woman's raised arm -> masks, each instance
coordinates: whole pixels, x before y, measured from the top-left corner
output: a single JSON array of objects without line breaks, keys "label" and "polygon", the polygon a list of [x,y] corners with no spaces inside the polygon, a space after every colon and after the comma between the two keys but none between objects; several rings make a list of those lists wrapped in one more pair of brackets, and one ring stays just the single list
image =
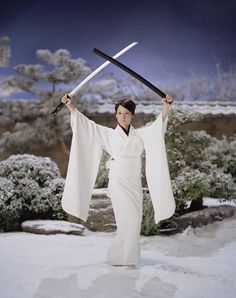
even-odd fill
[{"label": "woman's raised arm", "polygon": [[165,98],[162,99],[163,106],[162,111],[162,120],[164,121],[168,113],[169,107],[169,105],[173,102],[173,98],[167,94]]}]

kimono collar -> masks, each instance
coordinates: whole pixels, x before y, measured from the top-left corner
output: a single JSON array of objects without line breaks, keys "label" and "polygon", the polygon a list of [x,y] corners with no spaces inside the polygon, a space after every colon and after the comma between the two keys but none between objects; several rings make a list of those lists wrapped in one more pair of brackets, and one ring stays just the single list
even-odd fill
[{"label": "kimono collar", "polygon": [[131,135],[133,131],[133,127],[130,123],[128,130],[127,130],[118,123],[116,127],[116,129],[120,131],[124,134],[127,136],[125,137],[129,137],[130,135],[130,133]]},{"label": "kimono collar", "polygon": [[118,123],[118,124],[123,130],[126,134],[128,137],[130,129],[130,124],[127,130],[126,128],[125,128]]}]

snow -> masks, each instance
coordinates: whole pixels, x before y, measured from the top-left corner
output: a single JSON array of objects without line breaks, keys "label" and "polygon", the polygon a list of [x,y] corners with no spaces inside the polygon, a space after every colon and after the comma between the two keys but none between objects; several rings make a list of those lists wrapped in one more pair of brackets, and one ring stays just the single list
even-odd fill
[{"label": "snow", "polygon": [[225,200],[224,198],[220,199],[211,198],[207,197],[204,197],[203,200],[203,205],[206,206],[214,206],[227,205],[236,206],[236,200],[228,201],[222,201]]},{"label": "snow", "polygon": [[84,236],[59,234],[55,235],[39,235],[22,232],[4,233],[0,234],[0,288],[1,298],[20,298],[24,297],[45,298],[99,297],[100,298],[122,297],[194,298],[198,297],[205,298],[217,297],[226,298],[235,297],[236,289],[236,216],[199,228],[188,227],[184,232],[170,236],[153,236],[149,237],[141,236],[140,240],[141,246],[141,267],[137,268],[110,266],[105,263],[107,249],[116,232],[109,233],[84,230]]},{"label": "snow", "polygon": [[[231,201],[227,200],[226,202],[224,198],[221,199],[217,198],[203,197],[203,206],[213,207],[214,206],[226,205],[235,206],[236,208],[236,199],[235,199]],[[186,208],[190,208],[189,207],[191,203],[191,201],[188,201],[186,205]]]}]

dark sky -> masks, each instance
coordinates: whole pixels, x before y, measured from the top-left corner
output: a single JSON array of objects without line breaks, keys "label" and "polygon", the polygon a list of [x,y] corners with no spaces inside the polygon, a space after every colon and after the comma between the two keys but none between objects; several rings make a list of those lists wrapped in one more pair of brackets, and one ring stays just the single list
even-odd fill
[{"label": "dark sky", "polygon": [[[92,49],[96,47],[108,54],[112,55],[133,41],[139,41],[138,45],[122,56],[120,60],[156,84],[157,82],[162,85],[171,80],[176,79],[179,83],[213,68],[216,62],[220,62],[225,69],[236,63],[235,39],[236,23],[236,1],[230,0],[178,0],[174,1],[168,0],[144,0],[140,1],[126,0],[80,0],[74,1],[70,0],[46,1],[41,0],[35,1],[6,1],[2,0],[0,6],[0,36],[8,35],[11,41],[12,53],[11,66],[23,63],[39,63],[34,52],[38,49],[49,49],[54,51],[60,48],[65,48],[69,50],[74,58],[82,57],[94,68],[103,63],[103,59],[93,54]],[[119,77],[120,70],[115,70],[115,66],[109,66],[106,70],[116,73]]]}]

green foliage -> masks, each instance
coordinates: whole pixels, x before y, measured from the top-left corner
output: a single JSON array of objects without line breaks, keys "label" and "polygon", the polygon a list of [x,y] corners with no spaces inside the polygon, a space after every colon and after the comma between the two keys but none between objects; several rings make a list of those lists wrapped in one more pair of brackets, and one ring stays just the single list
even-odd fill
[{"label": "green foliage", "polygon": [[161,223],[155,224],[154,213],[154,211],[153,206],[148,193],[146,192],[144,192],[143,205],[143,212],[141,230],[141,234],[147,236],[155,235],[159,234],[160,224]]}]

